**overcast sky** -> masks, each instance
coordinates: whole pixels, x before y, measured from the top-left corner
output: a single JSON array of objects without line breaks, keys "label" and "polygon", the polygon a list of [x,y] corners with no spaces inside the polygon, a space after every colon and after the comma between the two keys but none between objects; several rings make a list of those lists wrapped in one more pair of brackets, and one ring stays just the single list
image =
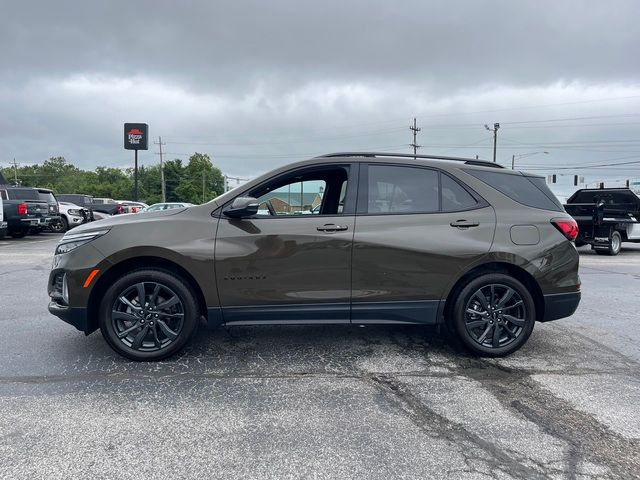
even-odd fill
[{"label": "overcast sky", "polygon": [[[409,151],[411,121],[418,117],[420,152],[486,158],[492,155],[492,136],[482,125],[500,122],[498,160],[510,165],[512,155],[549,151],[517,160],[517,164],[541,173],[562,172],[561,184],[576,172],[590,179],[640,177],[640,2],[635,0],[487,1],[300,1],[134,1],[24,1],[3,3],[0,18],[0,166],[14,159],[22,164],[40,163],[49,157],[61,155],[82,168],[130,165],[133,153],[122,149],[123,122],[147,122],[155,141],[161,134],[169,158],[187,158],[194,150],[210,154],[219,168],[230,175],[253,176],[290,161],[332,151],[357,150]],[[144,164],[158,163],[157,146],[139,156]],[[587,169],[578,166],[633,162],[639,163]]]}]

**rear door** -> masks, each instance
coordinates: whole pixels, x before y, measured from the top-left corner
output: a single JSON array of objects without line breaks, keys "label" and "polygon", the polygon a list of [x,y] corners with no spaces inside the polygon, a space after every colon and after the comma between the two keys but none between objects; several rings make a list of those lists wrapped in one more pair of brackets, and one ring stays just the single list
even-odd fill
[{"label": "rear door", "polygon": [[249,218],[231,219],[222,214],[218,226],[215,250],[215,264],[216,279],[225,323],[284,323],[348,323],[350,319],[351,257],[355,215],[355,195],[357,172],[352,165],[332,165],[299,169],[278,176],[241,195],[256,197],[260,205],[257,215]]},{"label": "rear door", "polygon": [[370,164],[361,168],[353,256],[352,321],[356,323],[371,323],[391,321],[413,323],[433,323],[437,320],[438,307],[452,281],[491,248],[496,222],[494,209],[473,191],[444,172],[432,168],[396,165]]}]

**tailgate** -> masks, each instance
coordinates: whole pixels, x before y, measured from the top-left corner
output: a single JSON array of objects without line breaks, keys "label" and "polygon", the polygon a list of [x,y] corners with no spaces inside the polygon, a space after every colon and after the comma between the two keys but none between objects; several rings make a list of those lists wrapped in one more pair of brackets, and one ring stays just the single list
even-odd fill
[{"label": "tailgate", "polygon": [[44,202],[26,201],[28,207],[27,212],[29,217],[36,217],[38,218],[47,216],[49,212],[49,206],[48,202]]}]

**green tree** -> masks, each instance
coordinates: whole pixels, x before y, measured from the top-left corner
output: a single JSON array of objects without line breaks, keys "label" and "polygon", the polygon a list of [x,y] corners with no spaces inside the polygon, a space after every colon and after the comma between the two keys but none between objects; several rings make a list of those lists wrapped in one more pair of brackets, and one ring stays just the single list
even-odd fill
[{"label": "green tree", "polygon": [[212,164],[210,157],[206,154],[201,154],[196,152],[191,156],[178,185],[176,189],[176,195],[183,201],[199,204],[210,200],[223,193],[224,187],[224,179],[221,171]]}]

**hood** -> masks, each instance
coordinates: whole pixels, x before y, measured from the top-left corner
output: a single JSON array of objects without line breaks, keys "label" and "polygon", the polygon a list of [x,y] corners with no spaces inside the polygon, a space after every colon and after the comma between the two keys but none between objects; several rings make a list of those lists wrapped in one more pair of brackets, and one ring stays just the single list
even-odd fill
[{"label": "hood", "polygon": [[73,234],[77,233],[88,232],[116,226],[131,224],[137,224],[147,222],[155,222],[163,218],[179,214],[188,209],[186,208],[178,208],[174,209],[154,212],[145,212],[133,214],[124,214],[113,216],[78,226],[73,229]]}]

